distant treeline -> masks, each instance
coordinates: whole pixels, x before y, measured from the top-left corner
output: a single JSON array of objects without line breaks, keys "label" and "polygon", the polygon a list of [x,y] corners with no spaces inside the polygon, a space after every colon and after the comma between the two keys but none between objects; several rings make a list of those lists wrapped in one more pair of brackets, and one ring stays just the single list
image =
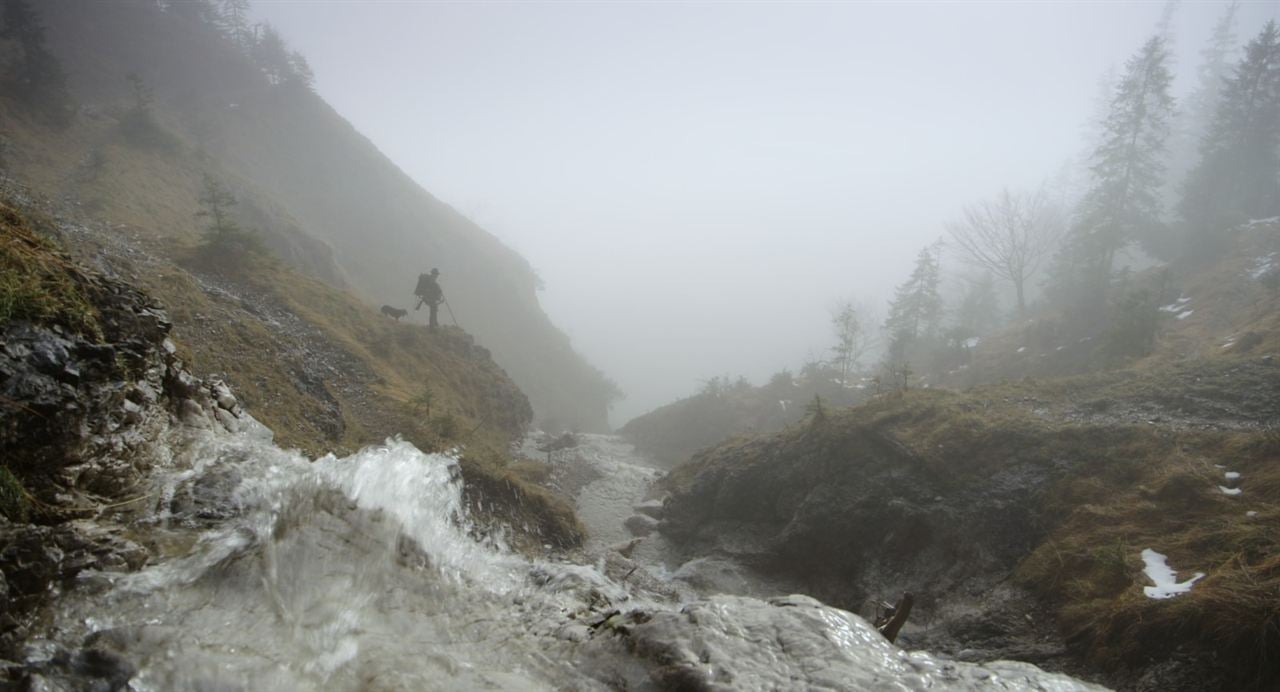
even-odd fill
[{"label": "distant treeline", "polygon": [[[74,116],[76,109],[67,89],[67,75],[60,61],[47,47],[45,31],[40,15],[29,0],[4,0],[0,10],[0,84],[37,112],[41,113],[57,124],[65,124]],[[249,19],[249,0],[174,0],[155,4],[157,9],[215,29],[220,32],[257,66],[268,84],[312,89],[314,74],[305,56],[290,48],[276,29],[268,23],[251,23]]]},{"label": "distant treeline", "polygon": [[[1146,40],[1107,87],[1078,192],[1063,178],[1032,191],[1004,191],[968,206],[946,229],[946,237],[920,251],[911,274],[897,289],[878,331],[869,312],[844,303],[835,316],[837,343],[828,362],[846,380],[851,366],[868,366],[849,356],[868,350],[853,345],[878,342],[880,377],[935,379],[961,365],[981,338],[1009,325],[1009,321],[1053,320],[1058,334],[1093,339],[1099,359],[1141,357],[1153,348],[1166,269],[1190,269],[1218,258],[1232,229],[1249,220],[1280,216],[1280,32],[1271,20],[1240,49],[1235,37],[1235,4],[1226,9],[1203,52],[1194,89],[1181,104],[1170,91],[1173,78],[1167,35],[1158,34]],[[944,290],[943,259],[949,255],[969,270],[954,277],[958,290]],[[1013,310],[1000,310],[1001,295],[1013,298]]]}]

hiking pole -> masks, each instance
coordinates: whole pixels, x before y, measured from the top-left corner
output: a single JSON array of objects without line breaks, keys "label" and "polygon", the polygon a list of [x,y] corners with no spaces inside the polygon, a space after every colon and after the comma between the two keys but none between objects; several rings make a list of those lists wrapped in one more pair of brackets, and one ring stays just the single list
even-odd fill
[{"label": "hiking pole", "polygon": [[442,297],[442,301],[446,307],[448,311],[450,316],[456,327],[460,327],[448,302],[447,299]]}]

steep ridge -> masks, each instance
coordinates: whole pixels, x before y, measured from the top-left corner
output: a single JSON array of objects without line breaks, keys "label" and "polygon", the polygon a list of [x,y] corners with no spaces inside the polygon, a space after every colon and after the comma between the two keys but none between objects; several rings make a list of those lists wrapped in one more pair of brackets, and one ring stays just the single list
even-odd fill
[{"label": "steep ridge", "polygon": [[[147,2],[98,3],[81,0],[55,0],[40,4],[52,50],[66,66],[73,97],[82,109],[67,128],[53,128],[12,106],[0,111],[11,149],[8,166],[39,191],[77,201],[92,214],[149,235],[182,241],[191,238],[197,227],[193,217],[203,174],[214,174],[240,195],[247,224],[257,226],[274,252],[299,270],[332,285],[348,285],[370,303],[407,307],[417,275],[435,265],[441,268],[448,297],[459,322],[484,343],[530,398],[538,416],[588,430],[607,430],[607,406],[617,392],[611,383],[574,352],[566,336],[550,323],[536,301],[537,279],[526,261],[491,235],[419,187],[316,95],[297,85],[270,85],[256,67],[211,27]],[[153,111],[161,132],[147,140],[129,141],[119,123],[134,98],[125,76],[136,73],[154,95]]]},{"label": "steep ridge", "polygon": [[533,416],[526,398],[469,334],[449,327],[433,334],[421,326],[392,322],[343,292],[297,274],[266,257],[247,257],[239,271],[207,272],[190,256],[180,265],[146,242],[133,240],[116,227],[58,214],[58,208],[11,189],[10,200],[25,210],[13,218],[34,218],[45,236],[57,238],[85,265],[135,287],[163,293],[176,353],[194,373],[222,380],[236,390],[239,402],[276,433],[278,441],[313,454],[349,451],[400,434],[425,450],[459,448],[469,501],[480,508],[476,519],[496,530],[514,530],[513,542],[520,547],[541,551],[543,545],[572,546],[581,540],[581,530],[568,505],[518,477],[510,467],[509,446],[521,437]]}]

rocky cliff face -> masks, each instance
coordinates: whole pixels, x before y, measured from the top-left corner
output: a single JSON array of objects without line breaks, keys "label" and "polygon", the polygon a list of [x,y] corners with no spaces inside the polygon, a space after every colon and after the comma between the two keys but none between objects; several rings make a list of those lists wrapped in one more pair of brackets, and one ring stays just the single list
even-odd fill
[{"label": "rocky cliff face", "polygon": [[[115,246],[93,255],[101,270],[91,269],[54,245],[48,235],[60,234],[85,249],[96,235],[94,230],[49,216],[27,197],[24,211],[0,203],[0,447],[5,451],[0,461],[0,677],[50,597],[86,569],[129,570],[143,566],[159,547],[139,544],[126,527],[131,516],[167,506],[172,515],[201,521],[217,517],[233,479],[207,479],[171,499],[148,495],[144,478],[168,459],[157,441],[200,431],[266,432],[248,413],[249,406],[221,375],[199,375],[182,354],[201,351],[174,339],[170,313],[134,284],[142,267],[175,283],[193,279],[134,246]],[[434,383],[435,406],[457,406],[448,444],[468,446],[459,466],[478,531],[501,530],[515,545],[571,547],[582,540],[581,529],[568,506],[506,472],[494,448],[523,433],[531,414],[524,397],[465,332],[430,335],[422,328],[377,321],[333,292],[344,317],[363,327],[370,346],[386,350],[384,356],[413,370],[424,357],[441,369]],[[343,439],[377,442],[401,430],[423,445],[440,444],[442,431],[423,429],[425,414],[415,415],[376,389],[389,385],[378,363],[355,344],[343,343],[281,308],[280,295],[256,293],[254,303],[237,298],[238,313],[250,314],[277,329],[271,343],[292,348],[284,360],[250,349],[241,351],[242,376],[252,385],[263,362],[279,370],[301,357],[320,374],[313,384],[326,394],[333,387],[340,421],[353,423]],[[86,650],[61,663],[96,677],[111,677],[95,667],[124,664]],[[238,322],[224,318],[202,320],[210,338],[239,339]],[[278,415],[285,406],[261,402],[265,415],[297,433],[305,429]],[[344,408],[352,400],[365,402],[355,416]]]},{"label": "rocky cliff face", "polygon": [[146,562],[148,551],[119,532],[79,522],[149,498],[136,496],[135,489],[152,464],[151,444],[172,423],[239,430],[244,412],[225,383],[197,379],[185,367],[168,336],[172,325],[166,313],[154,300],[124,282],[86,270],[32,231],[22,216],[11,207],[0,205],[0,226],[6,314],[0,332],[0,445],[6,451],[0,472],[6,485],[0,530],[0,654],[7,657],[25,637],[27,622],[59,585],[87,569],[136,569]]}]

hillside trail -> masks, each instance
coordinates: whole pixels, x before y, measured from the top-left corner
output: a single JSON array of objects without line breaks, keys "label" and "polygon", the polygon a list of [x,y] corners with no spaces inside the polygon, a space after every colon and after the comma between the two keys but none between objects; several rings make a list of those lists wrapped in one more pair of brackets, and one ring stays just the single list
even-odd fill
[{"label": "hillside trail", "polygon": [[173,427],[157,444],[147,503],[117,510],[113,523],[126,525],[131,539],[152,547],[153,560],[138,572],[89,572],[58,596],[21,662],[36,689],[233,690],[674,689],[983,689],[1088,690],[1098,688],[1017,662],[963,663],[894,647],[861,618],[802,596],[765,599],[716,593],[714,584],[695,589],[688,563],[672,565],[657,538],[631,562],[609,546],[656,474],[614,437],[588,437],[579,457],[597,473],[579,486],[578,504],[596,535],[581,554],[533,560],[507,548],[499,537],[477,540],[478,530],[467,515],[455,456],[424,453],[396,438],[340,459],[332,455],[313,460],[276,446],[264,426],[248,425],[238,434]]}]

